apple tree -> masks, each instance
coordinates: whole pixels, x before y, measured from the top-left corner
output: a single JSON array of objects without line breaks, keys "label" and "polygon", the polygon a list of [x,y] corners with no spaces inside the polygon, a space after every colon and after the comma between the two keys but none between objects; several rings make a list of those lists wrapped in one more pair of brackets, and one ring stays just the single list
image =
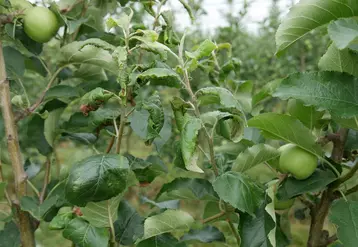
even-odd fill
[{"label": "apple tree", "polygon": [[[315,247],[328,245],[354,247],[358,241],[357,165],[358,97],[358,20],[358,2],[354,0],[302,0],[292,8],[277,30],[276,36],[277,56],[290,51],[289,47],[316,28],[326,28],[331,44],[319,61],[319,71],[299,72],[269,82],[257,91],[253,82],[240,76],[241,57],[233,57],[234,46],[208,39],[192,42],[189,32],[179,33],[175,28],[174,10],[167,8],[168,1],[92,0],[62,0],[48,4],[32,4],[24,0],[1,0],[0,19],[1,36],[0,45],[0,156],[0,246],[34,247],[49,236],[40,233],[44,228],[78,247],[123,246],[288,246],[294,242],[289,222],[281,220],[293,206],[300,205],[301,211],[309,216],[309,227],[304,246]],[[64,145],[71,145],[66,154],[68,169],[62,169],[58,151]],[[191,19],[195,18],[192,6],[186,0],[177,0]],[[266,102],[274,98],[280,106],[267,111]],[[75,154],[80,148],[87,153],[79,159]],[[143,157],[143,149],[151,150]],[[199,70],[202,76],[193,78]],[[197,210],[188,210],[190,205]]]}]

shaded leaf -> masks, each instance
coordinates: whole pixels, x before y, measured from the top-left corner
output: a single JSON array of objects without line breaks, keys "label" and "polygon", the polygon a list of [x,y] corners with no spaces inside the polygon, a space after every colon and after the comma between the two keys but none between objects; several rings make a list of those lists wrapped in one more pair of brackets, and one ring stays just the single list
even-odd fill
[{"label": "shaded leaf", "polygon": [[159,235],[170,232],[182,230],[189,230],[194,221],[193,217],[189,214],[183,211],[177,210],[167,210],[160,214],[153,216],[147,218],[144,223],[144,233],[143,240]]},{"label": "shaded leaf", "polygon": [[70,222],[74,217],[73,213],[71,210],[70,212],[60,213],[55,216],[51,221],[49,225],[49,229],[54,230],[61,230],[65,228]]},{"label": "shaded leaf", "polygon": [[104,69],[117,75],[118,69],[118,64],[116,60],[112,55],[116,47],[102,40],[94,38],[92,38],[85,41],[76,41],[66,45],[61,48],[61,61],[66,64],[73,63],[81,63],[95,65],[99,66]]},{"label": "shaded leaf", "polygon": [[254,215],[244,214],[240,215],[240,228],[241,246],[244,247],[258,246],[263,247],[274,247],[269,240],[268,235],[275,226],[274,222],[269,214],[265,210],[265,203],[261,207],[256,210]]},{"label": "shaded leaf", "polygon": [[99,228],[92,226],[84,220],[80,218],[76,218],[71,220],[64,230],[63,233],[63,237],[70,240],[80,247],[90,247],[107,246],[109,239],[109,234],[108,229],[104,228]]},{"label": "shaded leaf", "polygon": [[46,92],[45,96],[44,101],[49,101],[55,99],[60,99],[68,102],[79,97],[80,97],[80,92],[78,88],[66,85],[57,85],[53,87],[52,87]]},{"label": "shaded leaf", "polygon": [[68,138],[74,141],[76,141],[83,144],[87,145],[94,144],[97,140],[97,136],[91,133],[68,133],[64,132],[63,134],[62,132],[62,137]]},{"label": "shaded leaf", "polygon": [[145,160],[138,158],[135,157],[129,154],[125,154],[125,157],[128,159],[131,170],[133,170],[139,182],[146,182],[150,183],[157,177],[163,174],[168,172],[167,168],[164,164],[160,159],[157,159],[157,156],[150,156]]},{"label": "shaded leaf", "polygon": [[146,82],[149,81],[151,85],[156,85],[154,86],[160,85],[178,88],[181,86],[181,80],[178,74],[172,70],[165,68],[152,68],[147,70],[139,75],[138,74],[138,78]]},{"label": "shaded leaf", "polygon": [[303,101],[305,105],[314,105],[320,110],[324,109],[330,111],[332,114],[343,117],[348,118],[356,115],[358,111],[358,86],[357,79],[350,75],[334,72],[309,72],[307,73],[296,73],[289,76],[281,82],[280,86],[276,90],[273,96],[283,99],[293,98],[298,99]]},{"label": "shaded leaf", "polygon": [[312,130],[313,130],[318,120],[321,119],[324,114],[324,111],[318,112],[320,111],[316,111],[315,107],[311,106],[305,106],[300,100],[290,99],[287,106],[289,114],[294,117],[295,117],[301,121],[305,126]]},{"label": "shaded leaf", "polygon": [[196,93],[200,105],[218,104],[222,107],[226,109],[232,109],[237,111],[241,111],[241,107],[239,103],[230,91],[224,88],[218,87],[207,87],[205,88],[199,89]]},{"label": "shaded leaf", "polygon": [[221,199],[230,204],[241,211],[249,213],[251,215],[255,214],[254,213],[261,204],[263,200],[264,191],[260,186],[253,181],[247,176],[243,174],[235,172],[226,172],[215,179],[213,183],[213,187]]},{"label": "shaded leaf", "polygon": [[204,179],[194,178],[176,178],[176,179],[169,183],[163,185],[163,186],[158,194],[158,196],[159,196],[165,192],[169,193],[170,192],[181,190],[189,191],[189,195],[188,193],[189,198],[181,198],[184,199],[191,199],[208,200],[212,200],[217,201],[218,197],[213,188],[212,184],[208,181]]},{"label": "shaded leaf", "polygon": [[95,202],[107,200],[117,195],[125,190],[127,185],[127,176],[129,172],[129,167],[128,160],[124,157],[120,155],[110,154],[104,155],[95,155],[82,160],[73,166],[66,183],[65,192],[67,200],[76,205],[83,206],[92,201]]},{"label": "shaded leaf", "polygon": [[138,213],[127,201],[123,200],[119,203],[118,212],[118,219],[114,223],[116,241],[123,245],[132,245],[135,241],[143,236],[144,232],[144,218],[138,214]]},{"label": "shaded leaf", "polygon": [[254,127],[264,131],[267,136],[268,134],[270,138],[283,140],[290,143],[293,143],[310,152],[314,154],[321,155],[321,149],[319,145],[315,143],[315,138],[312,134],[310,130],[306,127],[299,121],[296,118],[286,115],[274,113],[264,113],[253,118],[248,121],[249,127]]},{"label": "shaded leaf", "polygon": [[212,226],[205,226],[204,228],[196,230],[191,230],[187,233],[181,238],[181,241],[185,241],[194,240],[199,241],[204,243],[219,242],[225,242],[225,237],[222,232],[219,231],[216,227]]},{"label": "shaded leaf", "polygon": [[46,140],[51,147],[53,147],[54,142],[57,136],[59,130],[58,129],[59,121],[62,114],[64,110],[64,108],[59,108],[50,112],[45,120],[44,125],[44,135]]},{"label": "shaded leaf", "polygon": [[181,242],[168,233],[164,233],[164,234],[159,235],[145,240],[136,245],[138,247],[186,247],[187,245],[183,242]]},{"label": "shaded leaf", "polygon": [[180,205],[180,200],[172,200],[160,202],[156,202],[147,198],[148,197],[142,196],[141,199],[142,203],[147,203],[152,205],[161,209],[178,209]]},{"label": "shaded leaf", "polygon": [[5,64],[7,72],[10,76],[14,75],[17,77],[22,77],[25,71],[25,57],[17,50],[9,46],[5,46],[4,48],[3,46],[3,55],[5,60]]},{"label": "shaded leaf", "polygon": [[338,239],[342,242],[345,247],[355,247],[358,240],[358,228],[357,224],[358,216],[358,202],[354,201],[345,201],[343,198],[333,203],[330,210],[329,217],[330,221],[337,226],[337,233]]},{"label": "shaded leaf", "polygon": [[147,145],[151,144],[154,140],[155,138],[160,137],[160,132],[164,124],[164,112],[159,94],[155,93],[147,100],[142,103],[142,108],[148,111],[149,113],[148,123],[147,127],[146,142]]},{"label": "shaded leaf", "polygon": [[41,220],[45,218],[47,213],[49,213],[51,208],[56,205],[57,201],[58,198],[54,196],[52,197],[47,198],[43,203],[40,203],[39,200],[33,197],[26,196],[22,196],[20,200],[20,205],[22,210],[25,211],[29,212],[32,216],[38,220]]},{"label": "shaded leaf", "polygon": [[244,152],[240,153],[235,162],[233,165],[232,170],[238,172],[243,172],[255,166],[264,162],[266,162],[279,156],[280,152],[276,149],[266,144],[259,144],[248,148]]},{"label": "shaded leaf", "polygon": [[44,134],[44,123],[45,123],[44,119],[40,116],[36,114],[34,114],[28,123],[27,134],[27,142],[31,142],[31,146],[36,147],[40,153],[46,156],[52,152],[52,148],[47,141]]},{"label": "shaded leaf", "polygon": [[330,170],[322,171],[324,170],[316,170],[310,177],[304,180],[297,180],[293,177],[289,177],[283,181],[277,191],[276,197],[280,200],[286,200],[302,194],[311,192],[311,193],[320,191],[326,186],[337,179],[334,173]]},{"label": "shaded leaf", "polygon": [[0,247],[16,247],[20,246],[21,242],[20,236],[20,232],[18,228],[14,222],[12,221],[7,223],[6,222],[4,229],[0,231]]}]

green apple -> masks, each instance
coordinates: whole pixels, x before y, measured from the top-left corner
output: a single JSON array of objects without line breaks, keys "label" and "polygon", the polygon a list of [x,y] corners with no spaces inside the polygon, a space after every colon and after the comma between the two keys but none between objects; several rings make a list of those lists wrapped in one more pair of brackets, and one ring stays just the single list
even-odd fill
[{"label": "green apple", "polygon": [[295,145],[291,144],[282,148],[282,151],[279,162],[279,165],[281,169],[290,173],[298,180],[303,180],[311,176],[317,167],[318,162],[318,158],[314,155],[310,153]]},{"label": "green apple", "polygon": [[44,43],[49,41],[57,32],[59,28],[59,24],[56,15],[50,10],[44,7],[34,7],[29,9],[25,12],[24,23],[24,30],[27,35],[32,39],[40,43]]},{"label": "green apple", "polygon": [[276,198],[275,197],[274,208],[277,210],[284,210],[289,208],[293,205],[295,200],[294,198],[287,200],[279,200]]}]

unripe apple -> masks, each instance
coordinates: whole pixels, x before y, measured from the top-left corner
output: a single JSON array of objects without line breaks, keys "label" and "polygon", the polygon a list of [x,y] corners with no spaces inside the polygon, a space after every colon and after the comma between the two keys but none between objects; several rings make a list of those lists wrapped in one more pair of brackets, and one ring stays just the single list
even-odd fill
[{"label": "unripe apple", "polygon": [[281,169],[290,173],[298,180],[303,180],[311,176],[317,167],[318,162],[318,158],[314,155],[295,145],[290,145],[283,148],[279,161],[279,165]]},{"label": "unripe apple", "polygon": [[57,32],[59,28],[59,24],[56,15],[52,11],[47,8],[43,7],[36,7],[29,9],[25,12],[24,23],[24,30],[27,35],[32,39],[40,43],[44,43],[49,41]]}]

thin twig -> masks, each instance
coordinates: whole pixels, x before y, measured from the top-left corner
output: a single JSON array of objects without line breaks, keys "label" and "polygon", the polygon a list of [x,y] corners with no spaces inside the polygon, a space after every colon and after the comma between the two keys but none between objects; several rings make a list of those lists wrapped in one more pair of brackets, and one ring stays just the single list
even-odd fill
[{"label": "thin twig", "polygon": [[115,238],[115,229],[113,223],[111,211],[110,208],[111,210],[110,200],[107,200],[108,217],[109,221],[110,228],[111,234],[110,233],[111,237],[110,242],[112,243],[112,247],[113,246],[117,245],[114,243],[116,243]]},{"label": "thin twig", "polygon": [[43,182],[43,186],[41,191],[40,193],[39,200],[40,204],[42,204],[45,198],[46,192],[47,187],[50,181],[51,162],[51,161],[49,157],[47,157],[47,159],[45,163],[45,173]]},{"label": "thin twig", "polygon": [[22,114],[16,117],[15,122],[17,122],[27,116],[31,114],[40,106],[43,101],[48,90],[51,88],[57,77],[57,76],[62,70],[63,69],[69,65],[64,65],[57,69],[55,73],[52,76],[48,84],[44,90],[41,94],[40,98]]},{"label": "thin twig", "polygon": [[115,138],[115,136],[111,137],[110,141],[107,147],[106,151],[107,155],[111,150],[114,144]]},{"label": "thin twig", "polygon": [[124,129],[126,122],[127,118],[126,117],[126,111],[125,106],[122,106],[120,119],[120,123],[117,135],[116,152],[118,155],[120,152],[121,144],[123,136]]},{"label": "thin twig", "polygon": [[29,185],[32,190],[36,195],[39,199],[40,196],[40,192],[39,191],[35,186],[30,180],[27,180],[27,184]]},{"label": "thin twig", "polygon": [[225,215],[226,213],[227,212],[223,211],[217,214],[202,220],[202,223],[205,224],[217,219]]}]

